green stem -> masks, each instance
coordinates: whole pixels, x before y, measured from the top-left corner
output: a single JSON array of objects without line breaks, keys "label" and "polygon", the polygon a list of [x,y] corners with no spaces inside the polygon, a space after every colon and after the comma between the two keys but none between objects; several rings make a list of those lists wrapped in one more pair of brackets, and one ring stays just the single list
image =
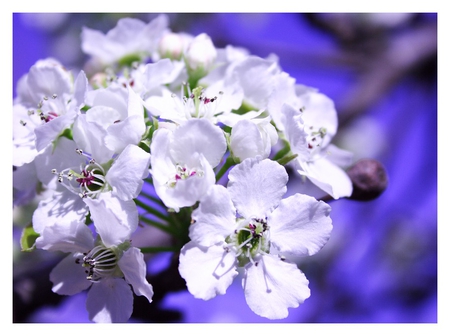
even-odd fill
[{"label": "green stem", "polygon": [[290,152],[290,146],[288,142],[286,140],[285,142],[285,146],[280,150],[273,156],[272,160],[277,161],[286,155]]},{"label": "green stem", "polygon": [[140,195],[141,195],[146,198],[162,206],[164,206],[164,203],[159,198],[147,193],[143,191],[141,191]]},{"label": "green stem", "polygon": [[166,222],[170,221],[170,219],[168,215],[164,214],[152,207],[146,204],[138,199],[135,199],[135,201],[136,205],[147,211],[148,213],[152,214]]},{"label": "green stem", "polygon": [[142,253],[150,253],[167,252],[175,252],[179,249],[173,246],[163,246],[161,247],[142,247],[138,249],[140,249]]},{"label": "green stem", "polygon": [[284,166],[284,165],[288,164],[288,163],[296,158],[297,158],[298,155],[296,154],[292,155],[288,155],[281,158],[277,160],[276,160],[279,164]]},{"label": "green stem", "polygon": [[170,226],[164,224],[150,219],[142,216],[140,217],[140,221],[150,225],[163,231],[173,236],[175,236],[179,238],[181,238],[181,236],[179,232]]}]

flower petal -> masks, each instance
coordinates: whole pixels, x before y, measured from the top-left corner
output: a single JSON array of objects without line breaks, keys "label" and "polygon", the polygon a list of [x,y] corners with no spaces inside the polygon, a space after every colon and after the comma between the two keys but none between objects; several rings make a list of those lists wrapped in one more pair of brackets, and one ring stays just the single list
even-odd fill
[{"label": "flower petal", "polygon": [[297,255],[312,255],[318,252],[328,240],[330,236],[332,228],[332,221],[329,216],[331,209],[329,205],[312,197],[300,194],[296,194],[281,201],[279,207],[272,212],[268,219],[268,224],[270,227],[270,238],[272,243],[276,247],[283,253],[289,253]]},{"label": "flower petal", "polygon": [[62,221],[65,222],[77,221],[84,222],[85,219],[88,212],[88,209],[82,199],[65,188],[63,190],[54,192],[50,198],[40,201],[38,207],[34,212],[32,221],[34,230],[38,233],[42,232],[46,226],[49,226]]},{"label": "flower petal", "polygon": [[92,283],[91,281],[87,280],[85,270],[79,262],[83,256],[80,252],[75,254],[71,254],[63,259],[60,263],[56,265],[50,273],[50,280],[53,284],[52,291],[61,295],[73,295],[87,289]]},{"label": "flower petal", "polygon": [[128,321],[132,313],[133,307],[133,298],[132,291],[128,284],[122,278],[106,278],[98,283],[94,283],[88,293],[86,303],[86,307],[89,313],[89,318],[93,321],[99,323],[123,323]]},{"label": "flower petal", "polygon": [[230,140],[230,145],[233,155],[238,158],[242,161],[248,158],[253,158],[259,155],[265,158],[268,156],[265,152],[265,148],[261,134],[256,124],[248,120],[240,120],[232,129]]},{"label": "flower petal", "polygon": [[242,282],[244,290],[246,301],[252,311],[261,316],[271,319],[282,319],[288,316],[288,308],[295,308],[311,295],[308,286],[308,281],[303,273],[295,266],[297,265],[282,261],[278,257],[271,255],[263,255],[260,260],[258,266],[250,263],[246,270],[246,275]]},{"label": "flower petal", "polygon": [[117,195],[121,199],[126,201],[136,198],[139,194],[142,188],[143,183],[143,179],[147,177],[149,173],[150,158],[150,154],[137,146],[133,145],[128,145],[119,156],[108,171],[106,175],[106,179],[111,186],[113,195]]},{"label": "flower petal", "polygon": [[176,162],[189,164],[192,153],[198,153],[204,156],[213,168],[217,166],[222,159],[227,147],[226,140],[222,130],[217,126],[213,125],[210,121],[203,119],[190,119],[176,129],[173,134],[174,140],[171,147],[171,153],[172,157]]},{"label": "flower petal", "polygon": [[227,289],[231,284],[238,273],[236,270],[236,259],[235,255],[232,251],[226,252],[221,244],[215,245],[208,248],[202,248],[193,242],[189,242],[181,249],[179,269],[180,274],[186,281],[189,292],[196,298],[208,300],[216,296],[225,294]]},{"label": "flower petal", "polygon": [[352,193],[353,188],[352,183],[349,177],[345,172],[345,171],[327,159],[323,158],[312,162],[301,164],[302,170],[298,170],[299,174],[307,176],[311,181],[313,183],[320,188],[336,199],[343,197],[349,197]]},{"label": "flower petal", "polygon": [[287,190],[286,185],[288,178],[285,168],[276,162],[268,159],[263,160],[257,159],[247,159],[232,169],[228,176],[229,179],[228,188],[233,202],[240,215],[248,218],[255,216],[263,218],[276,207]]},{"label": "flower petal", "polygon": [[117,246],[129,239],[132,233],[136,230],[138,223],[138,212],[134,201],[125,201],[113,196],[109,193],[102,193],[98,199],[85,198],[84,201],[88,206],[96,229],[106,247]]},{"label": "flower petal", "polygon": [[140,250],[134,247],[130,247],[129,249],[124,252],[118,263],[119,266],[124,275],[127,282],[132,285],[135,294],[145,296],[149,302],[152,302],[153,293],[153,289],[151,285],[147,282],[146,277],[146,266],[143,255]]},{"label": "flower petal", "polygon": [[195,222],[189,227],[189,237],[198,244],[203,246],[208,247],[220,242],[224,242],[226,237],[230,235],[235,228],[236,221],[235,210],[228,192],[226,188],[220,185],[214,185],[209,188],[208,192],[200,201],[199,207],[192,213],[192,218]]},{"label": "flower petal", "polygon": [[40,236],[36,241],[36,247],[42,249],[51,251],[74,252],[87,252],[94,247],[94,239],[91,231],[87,225],[84,222],[76,221],[69,222],[58,222],[52,225],[46,226]]}]

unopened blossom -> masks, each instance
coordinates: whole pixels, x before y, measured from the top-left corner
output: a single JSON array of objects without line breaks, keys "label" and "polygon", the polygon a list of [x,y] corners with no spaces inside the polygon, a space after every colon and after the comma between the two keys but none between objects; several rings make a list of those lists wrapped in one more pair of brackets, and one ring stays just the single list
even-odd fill
[{"label": "unopened blossom", "polygon": [[278,137],[277,131],[271,123],[271,116],[262,116],[265,111],[261,110],[259,112],[251,111],[241,115],[233,113],[223,116],[220,120],[226,125],[232,127],[229,146],[231,153],[234,157],[242,161],[248,158],[255,158],[258,156],[264,159],[270,156],[272,147],[277,143]]},{"label": "unopened blossom", "polygon": [[194,37],[189,34],[181,32],[180,33],[168,32],[167,34],[163,35],[159,42],[157,51],[160,58],[168,58],[174,60],[181,60],[181,59],[190,43],[191,43]]},{"label": "unopened blossom", "polygon": [[222,130],[205,119],[190,119],[172,131],[165,128],[159,128],[154,134],[151,145],[151,173],[155,190],[158,195],[167,207],[172,208],[177,211],[182,207],[192,206],[200,199],[215,182],[215,175],[213,170],[220,162],[227,148],[225,137]]},{"label": "unopened blossom", "polygon": [[143,295],[152,303],[153,291],[152,287],[146,280],[146,266],[143,255],[139,249],[131,246],[130,238],[136,227],[132,221],[122,220],[116,217],[110,212],[103,212],[104,205],[101,200],[90,200],[91,214],[98,236],[94,237],[90,228],[83,221],[71,220],[73,221],[64,220],[45,227],[36,241],[36,247],[45,250],[71,253],[61,261],[50,273],[50,279],[53,284],[52,290],[56,293],[63,295],[73,295],[84,290],[89,289],[86,302],[86,306],[91,320],[98,323],[125,322],[130,318],[133,308],[133,297],[132,288],[136,295]]},{"label": "unopened blossom", "polygon": [[258,158],[245,160],[230,171],[228,186],[215,185],[208,190],[208,194],[200,200],[199,207],[193,212],[189,235],[192,240],[181,249],[179,270],[181,275],[185,280],[189,291],[197,298],[208,300],[218,295],[224,294],[238,273],[238,269],[242,269],[244,274],[242,284],[247,304],[258,315],[272,319],[281,319],[287,317],[289,308],[295,308],[310,296],[307,279],[297,266],[286,259],[288,255],[305,256],[312,255],[319,251],[329,238],[332,227],[330,216],[330,206],[309,196],[298,194],[282,199],[285,193],[288,176],[283,166],[269,159],[261,160]]},{"label": "unopened blossom", "polygon": [[205,76],[210,70],[216,59],[217,55],[217,51],[210,37],[207,34],[203,33],[198,35],[192,40],[187,48],[185,55],[185,61],[189,72],[192,77],[196,78],[200,78]]},{"label": "unopened blossom", "polygon": [[351,195],[352,191],[352,182],[341,166],[350,165],[352,158],[351,154],[342,150],[330,143],[337,129],[337,118],[333,102],[323,94],[311,91],[304,95],[302,101],[304,105],[301,111],[294,108],[290,105],[284,104],[281,109],[282,114],[281,119],[286,139],[289,143],[292,153],[298,155],[293,162],[294,167],[299,174],[307,178],[316,186],[334,198],[347,197]]}]

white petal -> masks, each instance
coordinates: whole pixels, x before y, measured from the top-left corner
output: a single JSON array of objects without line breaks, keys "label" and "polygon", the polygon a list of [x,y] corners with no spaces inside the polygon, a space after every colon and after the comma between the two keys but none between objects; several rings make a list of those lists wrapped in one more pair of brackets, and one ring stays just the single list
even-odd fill
[{"label": "white petal", "polygon": [[86,307],[89,313],[89,318],[93,321],[99,323],[122,323],[127,322],[131,315],[133,310],[133,296],[132,291],[128,284],[123,279],[117,278],[106,278],[98,283],[94,283],[88,293],[86,303]]},{"label": "white petal", "polygon": [[224,242],[226,237],[232,233],[236,225],[235,209],[232,203],[228,192],[226,188],[220,185],[214,185],[209,188],[208,192],[200,201],[199,207],[192,212],[192,218],[196,222],[190,226],[189,237],[198,244],[204,246],[208,247],[220,242]]},{"label": "white petal", "polygon": [[133,201],[124,201],[111,195],[111,193],[102,193],[99,199],[95,199],[85,198],[84,201],[89,207],[91,213],[91,217],[94,223],[96,229],[106,247],[117,246],[130,238],[131,234],[136,230],[138,223],[138,213],[136,205]]},{"label": "white petal", "polygon": [[332,221],[329,216],[331,209],[329,205],[312,197],[300,194],[296,194],[292,196],[282,200],[278,208],[272,212],[267,221],[270,228],[270,238],[273,245],[279,249],[281,253],[289,253],[297,255],[312,255],[319,251],[328,240],[330,236],[332,228]]},{"label": "white petal", "polygon": [[232,129],[230,140],[230,145],[233,155],[238,158],[242,161],[248,158],[254,158],[259,155],[266,159],[265,148],[261,134],[257,126],[253,122],[246,120],[240,120]]},{"label": "white petal", "polygon": [[52,168],[59,172],[65,169],[70,168],[79,169],[80,166],[85,164],[85,157],[81,156],[76,153],[77,144],[75,142],[64,137],[60,137],[55,146],[50,146],[45,149],[45,151],[38,155],[35,159],[36,168],[38,177],[41,182],[47,185],[56,178],[56,175],[52,173]]},{"label": "white petal", "polygon": [[150,154],[137,146],[133,145],[128,145],[119,156],[108,171],[106,175],[106,179],[113,189],[112,193],[124,201],[136,198],[139,194],[142,188],[143,182],[143,178],[147,177],[149,173],[150,158]]},{"label": "white petal", "polygon": [[280,118],[283,125],[285,135],[290,145],[292,152],[298,155],[299,160],[305,161],[309,159],[310,155],[308,150],[307,139],[307,135],[304,129],[304,123],[299,110],[294,109],[291,105],[283,104],[281,110],[281,114]]},{"label": "white petal", "polygon": [[49,145],[52,141],[56,139],[59,134],[66,128],[70,127],[76,117],[76,113],[67,113],[69,114],[62,115],[42,125],[35,128],[36,140],[36,148],[38,152],[42,150]]},{"label": "white petal", "polygon": [[57,265],[53,269],[50,273],[50,280],[53,284],[52,291],[61,295],[73,295],[86,289],[93,283],[86,279],[85,267],[83,268],[80,262],[83,256],[80,252],[76,254],[72,254],[66,257]]},{"label": "white petal", "polygon": [[33,227],[36,232],[41,233],[45,227],[62,221],[65,222],[78,221],[83,222],[88,212],[88,209],[83,201],[79,196],[74,194],[66,189],[61,190],[63,191],[55,191],[50,198],[40,201],[38,206],[33,215]]},{"label": "white petal", "polygon": [[299,171],[300,174],[305,175],[317,186],[336,199],[343,197],[349,197],[352,193],[353,188],[352,183],[346,172],[325,158],[322,158],[307,164],[303,164],[304,171]]},{"label": "white petal", "polygon": [[88,80],[84,71],[80,71],[75,81],[74,86],[74,91],[73,95],[74,99],[74,103],[76,104],[76,107],[81,107],[84,105],[87,91],[88,89]]},{"label": "white petal", "polygon": [[124,252],[121,258],[118,263],[119,266],[124,275],[127,282],[132,285],[135,294],[145,296],[149,302],[152,302],[153,293],[153,289],[151,285],[147,282],[146,277],[146,266],[144,256],[139,249],[134,247],[130,247],[129,249]]},{"label": "white petal", "polygon": [[189,242],[181,249],[179,269],[180,274],[186,281],[189,292],[196,298],[207,300],[213,298],[217,295],[221,295],[225,294],[227,289],[231,284],[237,274],[236,267],[236,259],[235,254],[231,251],[227,253],[224,249],[221,244],[212,246],[206,249],[201,248],[193,242]]},{"label": "white petal", "polygon": [[36,247],[42,249],[51,251],[74,252],[87,252],[94,247],[94,239],[91,231],[87,225],[83,222],[75,221],[70,222],[58,222],[52,225],[46,226],[40,236],[36,241]]},{"label": "white petal", "polygon": [[190,119],[175,130],[173,135],[174,139],[171,149],[171,155],[176,162],[189,164],[189,161],[192,153],[199,153],[204,156],[213,168],[217,166],[222,159],[227,147],[225,137],[222,130],[207,120],[203,119]]},{"label": "white petal", "polygon": [[247,159],[233,168],[228,175],[229,180],[228,187],[232,200],[236,208],[241,215],[247,218],[254,216],[262,218],[272,211],[278,204],[286,191],[286,184],[288,180],[288,176],[284,167],[274,161],[267,159],[261,161],[258,159]]},{"label": "white petal", "polygon": [[92,106],[86,113],[86,120],[89,122],[94,122],[102,126],[102,128],[106,130],[108,127],[118,121],[123,120],[123,116],[115,109],[111,107],[105,106]]},{"label": "white petal", "polygon": [[75,121],[72,128],[73,136],[74,141],[77,143],[78,147],[87,153],[90,153],[92,158],[99,163],[105,163],[111,159],[114,152],[108,149],[105,145],[104,139],[107,133],[100,125],[95,122],[90,122],[86,120],[86,115],[79,115]]},{"label": "white petal", "polygon": [[299,270],[295,264],[281,261],[279,258],[271,255],[263,255],[257,267],[250,263],[246,270],[246,275],[243,281],[243,285],[246,301],[252,311],[261,316],[271,319],[282,319],[288,317],[288,308],[295,308],[311,295],[308,286],[308,281],[303,273]]},{"label": "white petal", "polygon": [[175,176],[176,171],[174,163],[169,153],[170,149],[171,139],[172,133],[167,129],[163,128],[159,128],[154,134],[150,148],[151,152],[151,173],[155,182],[160,182],[158,183],[165,184],[171,177]]}]

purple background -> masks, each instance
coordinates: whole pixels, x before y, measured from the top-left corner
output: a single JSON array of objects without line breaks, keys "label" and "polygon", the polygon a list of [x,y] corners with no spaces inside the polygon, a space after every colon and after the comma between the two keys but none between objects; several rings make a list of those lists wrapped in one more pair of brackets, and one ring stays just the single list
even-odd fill
[{"label": "purple background", "polygon": [[[171,29],[187,31],[194,35],[205,31],[219,48],[229,44],[246,48],[252,53],[265,58],[271,53],[278,55],[281,67],[300,83],[317,88],[335,101],[341,124],[336,144],[355,153],[355,158],[368,157],[381,161],[388,172],[389,186],[382,196],[371,202],[340,200],[332,203],[333,233],[329,242],[317,255],[297,262],[310,281],[311,295],[298,309],[291,309],[288,319],[272,322],[319,322],[323,323],[380,322],[416,322],[437,323],[437,55],[433,44],[437,35],[437,14],[409,14],[400,20],[369,26],[367,19],[360,16],[297,14],[221,14],[170,14]],[[70,69],[80,69],[85,59],[79,47],[79,34],[83,25],[106,32],[113,27],[120,15],[74,14],[46,19],[46,29],[32,14],[13,14],[13,90],[18,80],[39,58],[56,57]],[[84,293],[67,298],[51,293],[48,274],[59,255],[37,252],[34,256],[22,255],[14,259],[14,322],[88,322]],[[252,313],[246,304],[240,282],[237,278],[226,294],[209,301],[196,300],[186,290],[170,293],[157,303],[159,311],[133,316],[132,322],[160,321],[165,322],[271,322]],[[164,270],[170,255],[162,254],[149,262],[149,273]],[[409,67],[403,66],[420,51],[425,55]],[[147,21],[156,15],[139,14],[135,16]],[[36,294],[36,287],[42,291],[41,295]],[[395,58],[384,58],[395,53]]]}]

